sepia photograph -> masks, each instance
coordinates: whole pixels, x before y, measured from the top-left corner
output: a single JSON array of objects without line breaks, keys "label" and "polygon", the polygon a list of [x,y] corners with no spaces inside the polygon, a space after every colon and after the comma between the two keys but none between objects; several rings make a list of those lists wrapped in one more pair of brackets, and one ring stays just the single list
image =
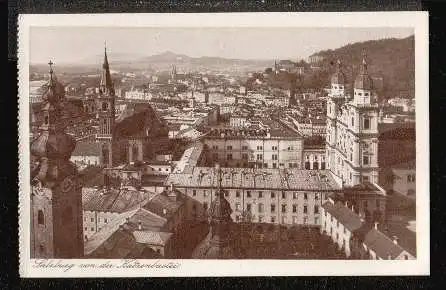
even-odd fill
[{"label": "sepia photograph", "polygon": [[[91,276],[93,271],[99,271],[98,276],[144,276],[195,275],[276,275],[300,275],[306,266],[313,275],[327,274],[334,264],[342,273],[381,273],[379,268],[393,267],[388,273],[429,273],[429,220],[427,46],[427,13],[351,13],[345,17],[331,13],[287,13],[280,22],[280,13],[249,18],[235,15],[120,15],[123,24],[108,16],[75,19],[78,15],[22,15],[19,36],[20,217],[20,254],[21,274],[27,276]],[[373,21],[379,16],[389,22]],[[267,25],[272,19],[279,19],[278,23]],[[324,26],[316,20],[328,19]]]}]

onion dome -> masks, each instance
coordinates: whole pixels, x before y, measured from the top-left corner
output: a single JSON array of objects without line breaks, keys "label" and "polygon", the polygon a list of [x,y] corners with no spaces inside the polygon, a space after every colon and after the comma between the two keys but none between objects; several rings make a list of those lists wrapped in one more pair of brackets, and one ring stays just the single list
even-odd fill
[{"label": "onion dome", "polygon": [[63,132],[57,132],[51,133],[47,131],[43,131],[31,144],[31,155],[38,157],[45,157],[51,159],[63,159],[68,160],[75,148],[75,139],[70,135]]},{"label": "onion dome", "polygon": [[368,75],[367,68],[367,63],[365,59],[366,58],[363,58],[359,73],[355,80],[354,87],[355,89],[370,90],[372,89],[373,85],[372,78]]},{"label": "onion dome", "polygon": [[47,89],[45,93],[44,93],[42,97],[43,101],[48,101],[49,103],[53,103],[58,101],[63,97],[65,92],[64,87],[57,79],[55,75],[53,73],[52,64],[53,64],[50,60],[50,72],[49,70],[50,76],[49,81],[47,85]]},{"label": "onion dome", "polygon": [[334,84],[340,84],[344,85],[346,82],[346,77],[343,71],[342,70],[342,66],[340,60],[338,60],[337,63],[337,68],[336,72],[332,75],[331,79],[331,83]]}]

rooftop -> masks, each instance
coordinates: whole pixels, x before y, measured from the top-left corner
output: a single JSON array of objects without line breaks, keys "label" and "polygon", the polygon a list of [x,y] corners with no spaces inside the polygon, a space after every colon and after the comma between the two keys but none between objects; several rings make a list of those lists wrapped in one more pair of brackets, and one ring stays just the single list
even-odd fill
[{"label": "rooftop", "polygon": [[113,212],[121,213],[129,210],[148,200],[150,197],[150,193],[142,191],[123,190],[113,189],[101,189],[89,195],[90,196],[83,201],[83,211],[90,211]]},{"label": "rooftop", "polygon": [[323,208],[341,223],[345,227],[351,231],[355,231],[361,227],[363,223],[358,215],[352,211],[352,209],[347,207],[344,203],[340,202],[333,203],[328,201],[322,205]]},{"label": "rooftop", "polygon": [[[278,190],[283,188],[289,190],[307,190],[324,191],[341,190],[331,175],[328,170],[310,170],[288,169],[265,169],[243,168],[222,168],[222,186],[226,188],[250,188]],[[217,187],[217,173],[215,168],[211,167],[196,167],[187,173],[173,173],[166,179],[166,184],[173,184],[178,187],[202,187],[206,188]]]}]

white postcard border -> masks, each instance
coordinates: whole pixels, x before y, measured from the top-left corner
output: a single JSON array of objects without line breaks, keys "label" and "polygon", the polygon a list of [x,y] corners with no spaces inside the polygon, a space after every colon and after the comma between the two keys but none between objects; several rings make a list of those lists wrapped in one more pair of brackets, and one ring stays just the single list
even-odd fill
[{"label": "white postcard border", "polygon": [[[20,277],[111,277],[220,276],[302,276],[313,275],[317,276],[388,275],[430,275],[429,181],[429,127],[428,50],[428,12],[308,12],[304,13],[229,13],[187,14],[87,14],[19,15],[18,61],[19,67],[19,121],[19,241]],[[144,268],[134,267],[122,267],[123,260],[93,260],[89,259],[71,260],[30,260],[30,199],[29,136],[29,32],[31,26],[135,27],[301,27],[413,27],[415,32],[416,152],[416,184],[417,190],[416,203],[417,259],[404,261],[376,260],[353,261],[349,260],[160,260],[138,260],[131,262],[144,264]],[[39,264],[52,263],[60,267],[35,267]],[[79,267],[83,264],[95,264],[95,268]],[[63,270],[62,265],[73,266],[67,270]],[[106,263],[114,266],[108,269]]]}]

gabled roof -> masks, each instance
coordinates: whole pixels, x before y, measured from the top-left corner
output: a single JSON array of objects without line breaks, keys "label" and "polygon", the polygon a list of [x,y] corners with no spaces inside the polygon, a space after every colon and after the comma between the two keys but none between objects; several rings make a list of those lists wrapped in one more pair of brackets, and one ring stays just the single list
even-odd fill
[{"label": "gabled roof", "polygon": [[396,244],[387,236],[385,234],[373,228],[365,235],[363,242],[367,247],[375,252],[377,256],[383,259],[388,259],[389,255],[393,260],[400,255],[405,250],[400,246]]},{"label": "gabled roof", "polygon": [[329,202],[324,203],[323,208],[329,213],[346,228],[350,230],[350,231],[354,231],[360,228],[363,224],[360,217],[349,208],[346,207],[343,203],[339,202],[332,204],[328,201]]},{"label": "gabled roof", "polygon": [[152,245],[156,245],[165,246],[167,242],[170,238],[172,235],[172,233],[163,232],[143,231],[138,231],[133,231],[133,235],[136,240],[137,243],[140,243]]},{"label": "gabled roof", "polygon": [[90,194],[89,199],[83,202],[83,210],[86,211],[114,212],[121,213],[127,211],[132,208],[148,200],[150,196],[149,192],[139,191],[125,190],[109,189],[105,189],[96,191],[95,194]]}]

